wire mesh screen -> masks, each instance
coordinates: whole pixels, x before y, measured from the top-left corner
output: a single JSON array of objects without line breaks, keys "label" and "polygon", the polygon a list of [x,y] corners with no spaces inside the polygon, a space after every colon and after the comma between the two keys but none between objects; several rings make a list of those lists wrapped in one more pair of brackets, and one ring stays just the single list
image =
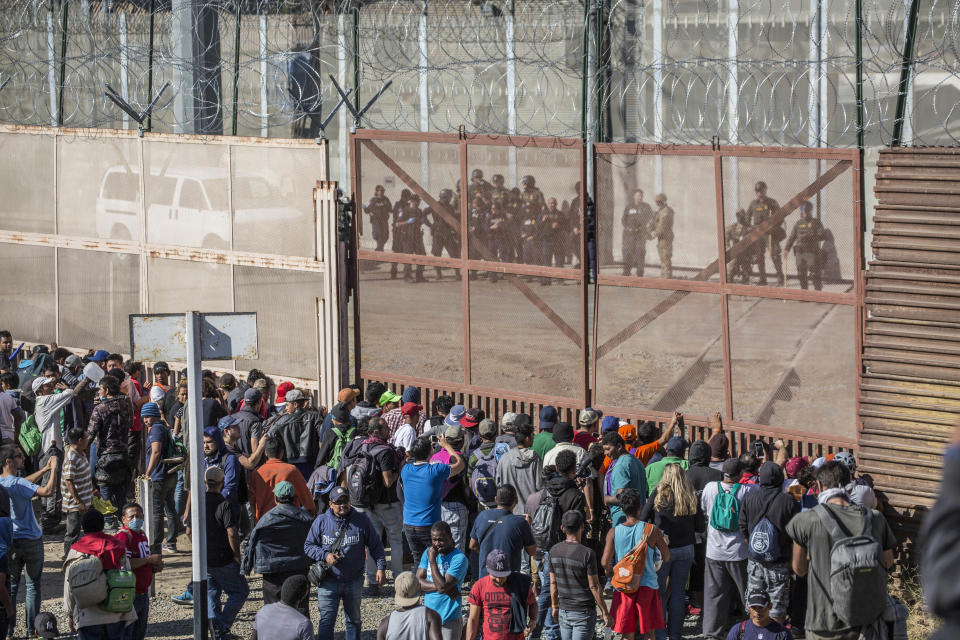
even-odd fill
[{"label": "wire mesh screen", "polygon": [[631,407],[664,412],[677,410],[694,415],[706,416],[724,408],[724,371],[720,296],[712,294],[601,285],[598,296],[597,342],[598,346],[595,374],[595,403],[606,406]]},{"label": "wire mesh screen", "polygon": [[169,259],[150,258],[147,265],[148,281],[148,313],[183,313],[188,310],[202,309],[206,312],[225,312],[233,310],[231,271],[230,265]]},{"label": "wire mesh screen", "polygon": [[509,275],[507,279],[519,278],[536,290],[536,294],[568,325],[578,330],[571,337],[555,324],[516,287],[504,279],[494,279],[490,274],[471,272],[470,297],[470,327],[471,383],[478,386],[523,391],[529,393],[578,399],[583,393],[583,355],[581,345],[577,343],[582,324],[580,320],[582,298],[577,294],[581,285],[579,281]]},{"label": "wire mesh screen", "polygon": [[829,180],[821,189],[807,191],[808,196],[761,239],[743,248],[732,258],[728,258],[727,280],[733,282],[840,292],[852,292],[855,268],[853,178],[849,163],[838,165],[838,160],[773,158],[743,158],[725,157],[723,161],[723,182],[726,246],[728,251],[738,244],[753,228],[774,216],[794,198],[812,184]]},{"label": "wire mesh screen", "polygon": [[0,175],[4,176],[3,198],[0,198],[0,228],[13,231],[52,233],[55,227],[55,191],[50,188],[38,188],[35,182],[36,176],[53,176],[56,159],[54,136],[25,134],[0,135]]},{"label": "wire mesh screen", "polygon": [[59,137],[57,172],[58,223],[57,230],[59,234],[120,240],[140,240],[140,175],[137,142],[129,138],[117,138]]},{"label": "wire mesh screen", "polygon": [[130,339],[128,315],[140,312],[139,255],[68,249],[58,249],[58,264],[59,326],[58,343],[74,347],[100,349],[123,353],[129,349]]},{"label": "wire mesh screen", "polygon": [[55,249],[48,247],[0,243],[0,266],[4,274],[0,281],[0,304],[4,310],[4,323],[15,339],[47,343],[56,335]]},{"label": "wire mesh screen", "polygon": [[235,312],[257,312],[258,360],[237,360],[238,368],[246,370],[255,367],[263,371],[282,372],[286,375],[309,379],[318,376],[318,316],[317,299],[322,297],[322,273],[240,266],[234,266]]},{"label": "wire mesh screen", "polygon": [[763,425],[771,425],[855,440],[856,432],[855,400],[856,396],[854,323],[855,309],[850,306],[823,303],[741,297],[731,297],[729,304],[731,319],[730,342],[734,406],[733,413],[736,420]]},{"label": "wire mesh screen", "polygon": [[[461,285],[455,278],[424,283],[410,282],[420,266],[362,260],[359,264],[359,323],[362,331],[361,358],[360,366],[364,370],[395,373],[399,375],[440,380],[462,381],[464,376],[463,327],[464,318]],[[395,274],[408,277],[393,278]]]},{"label": "wire mesh screen", "polygon": [[597,154],[597,230],[598,256],[601,273],[667,278],[717,280],[715,273],[708,276],[702,272],[717,259],[715,167],[713,157],[653,155]]},{"label": "wire mesh screen", "polygon": [[579,268],[582,240],[580,194],[581,155],[579,149],[568,150],[531,147],[506,147],[468,144],[467,171],[469,182],[465,194],[469,219],[468,233],[472,236],[469,258],[561,268]]}]

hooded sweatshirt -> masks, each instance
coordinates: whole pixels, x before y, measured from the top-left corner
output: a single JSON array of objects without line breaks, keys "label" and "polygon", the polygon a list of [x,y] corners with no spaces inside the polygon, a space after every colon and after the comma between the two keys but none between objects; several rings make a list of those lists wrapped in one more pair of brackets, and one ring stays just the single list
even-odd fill
[{"label": "hooded sweatshirt", "polygon": [[771,460],[761,465],[758,475],[759,480],[757,488],[745,496],[739,515],[740,530],[748,541],[750,533],[764,516],[777,528],[781,553],[776,563],[787,562],[791,557],[792,545],[786,531],[787,524],[794,515],[799,512],[799,505],[790,495],[781,492],[784,476],[782,468]]},{"label": "hooded sweatshirt", "polygon": [[541,459],[533,449],[516,447],[511,449],[501,457],[498,463],[496,474],[496,483],[498,487],[509,484],[517,490],[518,500],[513,512],[517,515],[523,515],[524,505],[528,497],[542,488],[542,481],[541,477],[542,467]]},{"label": "hooded sweatshirt", "polygon": [[690,448],[688,458],[690,465],[687,471],[687,476],[699,499],[704,487],[712,482],[716,482],[722,480],[722,472],[710,467],[711,453],[710,445],[705,441],[700,440],[693,442]]},{"label": "hooded sweatshirt", "polygon": [[205,468],[212,466],[219,466],[224,473],[224,484],[220,494],[225,498],[235,503],[246,502],[247,498],[247,488],[245,475],[237,457],[226,448],[219,427],[206,427],[202,434],[212,438],[218,447],[212,456],[205,456]]}]

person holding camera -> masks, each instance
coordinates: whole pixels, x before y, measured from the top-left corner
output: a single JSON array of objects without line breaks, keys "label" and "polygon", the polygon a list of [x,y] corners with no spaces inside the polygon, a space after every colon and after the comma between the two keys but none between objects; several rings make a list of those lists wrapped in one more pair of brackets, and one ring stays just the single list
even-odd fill
[{"label": "person holding camera", "polygon": [[304,543],[304,551],[315,563],[309,572],[311,580],[317,588],[317,600],[320,617],[316,637],[331,638],[339,608],[342,600],[345,616],[345,640],[359,640],[361,633],[361,602],[365,568],[365,555],[368,550],[377,565],[376,580],[379,587],[384,584],[386,560],[382,542],[368,516],[351,508],[349,493],[343,487],[337,486],[329,494],[330,509],[315,519]]}]

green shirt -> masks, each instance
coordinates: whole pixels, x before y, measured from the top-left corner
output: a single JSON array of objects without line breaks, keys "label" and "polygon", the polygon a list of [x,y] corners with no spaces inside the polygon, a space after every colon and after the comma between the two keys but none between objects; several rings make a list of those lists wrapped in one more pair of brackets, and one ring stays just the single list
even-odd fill
[{"label": "green shirt", "polygon": [[647,485],[651,491],[658,486],[663,476],[665,465],[678,462],[685,471],[689,468],[689,464],[688,460],[673,456],[666,456],[660,460],[649,464],[646,468],[646,475]]},{"label": "green shirt", "polygon": [[548,451],[555,447],[556,444],[551,431],[542,431],[535,436],[531,447],[538,455],[542,461]]}]

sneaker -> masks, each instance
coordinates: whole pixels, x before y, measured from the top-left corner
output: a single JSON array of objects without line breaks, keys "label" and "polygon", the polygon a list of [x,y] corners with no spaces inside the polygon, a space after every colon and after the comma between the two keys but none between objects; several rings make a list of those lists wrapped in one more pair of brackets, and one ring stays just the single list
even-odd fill
[{"label": "sneaker", "polygon": [[176,596],[171,597],[171,600],[175,603],[182,606],[192,606],[194,601],[193,595],[190,591],[185,591],[182,595]]},{"label": "sneaker", "polygon": [[177,548],[175,545],[163,544],[161,548],[163,553],[168,553],[173,554],[177,553]]},{"label": "sneaker", "polygon": [[374,598],[380,597],[381,593],[381,587],[375,583],[364,588],[365,593],[363,594],[367,597]]},{"label": "sneaker", "polygon": [[687,606],[687,616],[698,616],[702,614],[702,609],[689,604]]}]

